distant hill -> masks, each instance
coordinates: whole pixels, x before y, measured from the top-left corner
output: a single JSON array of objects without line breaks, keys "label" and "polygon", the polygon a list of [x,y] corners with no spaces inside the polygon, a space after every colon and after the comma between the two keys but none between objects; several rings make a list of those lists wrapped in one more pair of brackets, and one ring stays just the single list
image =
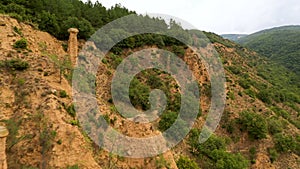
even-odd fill
[{"label": "distant hill", "polygon": [[221,36],[225,39],[231,40],[232,41],[236,41],[242,38],[247,36],[247,34],[222,34]]},{"label": "distant hill", "polygon": [[265,56],[281,64],[290,70],[300,75],[300,47],[299,49],[300,43],[300,26],[285,26],[283,27],[279,27],[261,31],[239,39],[237,42],[241,44],[254,50],[260,54]]}]

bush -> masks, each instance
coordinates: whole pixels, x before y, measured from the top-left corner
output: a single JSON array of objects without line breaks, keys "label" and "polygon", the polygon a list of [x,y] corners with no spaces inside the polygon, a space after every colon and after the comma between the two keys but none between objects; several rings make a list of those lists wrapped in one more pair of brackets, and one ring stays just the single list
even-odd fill
[{"label": "bush", "polygon": [[247,79],[242,79],[238,81],[239,85],[245,89],[249,89],[251,86],[250,81]]},{"label": "bush", "polygon": [[189,142],[188,142],[191,147],[191,153],[198,156],[199,157],[206,157],[208,158],[204,158],[205,163],[209,165],[208,167],[212,167],[216,169],[243,169],[248,167],[248,162],[242,155],[238,154],[233,154],[226,152],[226,144],[225,139],[213,135],[205,142],[201,144],[199,143],[199,139],[200,131],[196,129],[192,129],[190,133],[189,140]]},{"label": "bush", "polygon": [[74,104],[72,104],[66,108],[66,110],[70,116],[75,117],[76,116],[76,112]]},{"label": "bush", "polygon": [[241,111],[238,121],[242,126],[242,129],[246,129],[248,133],[250,136],[251,137],[255,139],[259,139],[266,138],[266,135],[268,131],[266,120],[261,115],[254,113],[246,111],[242,112]]},{"label": "bush", "polygon": [[27,40],[24,38],[21,39],[15,42],[14,46],[13,47],[17,49],[26,49],[28,44]]},{"label": "bush", "polygon": [[75,165],[67,167],[67,169],[80,169],[78,165],[78,164]]},{"label": "bush", "polygon": [[61,98],[66,98],[68,96],[65,90],[60,90],[60,94],[59,92]]},{"label": "bush", "polygon": [[241,68],[236,66],[228,66],[228,68],[232,73],[237,75],[241,73]]},{"label": "bush", "polygon": [[26,62],[19,59],[10,59],[12,60],[7,60],[3,62],[1,63],[3,64],[0,64],[2,67],[6,67],[7,69],[16,70],[20,71],[25,70],[28,68],[29,68],[29,64]]},{"label": "bush", "polygon": [[23,36],[23,33],[22,32],[18,27],[14,26],[13,28],[14,32],[15,32],[21,36]]},{"label": "bush", "polygon": [[292,136],[285,136],[281,134],[276,134],[274,137],[275,147],[278,152],[284,152],[282,153],[288,152],[292,152],[296,150],[297,143],[296,142]]},{"label": "bush", "polygon": [[252,98],[255,98],[256,94],[253,90],[249,89],[247,89],[245,90],[245,94],[246,94]]},{"label": "bush", "polygon": [[159,125],[158,127],[160,131],[164,131],[171,127],[176,120],[178,115],[176,112],[169,111],[164,113],[163,113],[161,117],[161,120],[159,121]]},{"label": "bush", "polygon": [[134,107],[135,106],[137,108],[142,108],[143,110],[147,110],[150,108],[150,104],[148,99],[149,97],[150,91],[150,87],[146,85],[145,85],[136,78],[134,78],[131,82],[129,92],[129,97]]},{"label": "bush", "polygon": [[211,158],[212,158],[214,162],[216,167],[214,168],[219,169],[244,169],[248,168],[248,162],[242,155],[238,154],[231,154],[227,152],[220,150],[213,150],[211,154]]},{"label": "bush", "polygon": [[268,120],[268,129],[270,134],[274,135],[274,134],[282,132],[283,128],[283,125],[281,121],[273,118],[272,118]]},{"label": "bush", "polygon": [[275,150],[277,149],[272,148],[268,148],[268,149],[269,156],[271,163],[275,162],[279,155],[277,151]]},{"label": "bush", "polygon": [[252,164],[255,164],[256,160],[255,161],[256,154],[257,152],[255,147],[251,147],[249,151],[250,155],[250,159]]},{"label": "bush", "polygon": [[197,129],[192,129],[190,133],[189,140],[188,142],[191,148],[191,152],[196,155],[204,154],[205,155],[210,155],[211,152],[216,149],[219,150],[225,150],[226,148],[225,140],[214,135],[213,135],[205,142],[201,144],[199,142],[200,131]]},{"label": "bush", "polygon": [[271,107],[270,109],[276,113],[276,115],[281,116],[286,119],[289,119],[290,118],[290,114],[285,110],[279,107],[275,106]]},{"label": "bush", "polygon": [[192,160],[187,157],[181,156],[177,162],[176,163],[176,164],[178,168],[179,169],[200,169],[196,162]]},{"label": "bush", "polygon": [[256,95],[258,99],[259,99],[263,102],[269,104],[273,103],[272,102],[271,95],[270,96],[270,91],[264,90],[261,91]]}]

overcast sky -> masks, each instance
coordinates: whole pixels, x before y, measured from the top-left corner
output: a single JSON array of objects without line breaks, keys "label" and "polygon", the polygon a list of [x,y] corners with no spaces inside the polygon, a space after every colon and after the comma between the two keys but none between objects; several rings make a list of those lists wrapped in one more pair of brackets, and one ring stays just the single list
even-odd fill
[{"label": "overcast sky", "polygon": [[[300,25],[300,0],[146,0],[98,0],[102,4],[108,8],[117,3],[119,3],[123,6],[140,14],[151,13],[158,13],[170,15],[183,19],[200,30],[211,31],[219,34],[232,33],[245,33],[247,34],[268,28],[286,25]],[[91,0],[95,2],[96,0]]]}]

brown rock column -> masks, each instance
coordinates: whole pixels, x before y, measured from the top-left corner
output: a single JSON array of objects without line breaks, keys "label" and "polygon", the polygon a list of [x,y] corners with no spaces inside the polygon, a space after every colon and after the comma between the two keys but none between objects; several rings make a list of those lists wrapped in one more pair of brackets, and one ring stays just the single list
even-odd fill
[{"label": "brown rock column", "polygon": [[0,127],[0,169],[7,169],[6,153],[6,137],[7,137],[9,133],[7,129],[5,127],[1,126]]},{"label": "brown rock column", "polygon": [[71,59],[73,65],[74,63],[75,65],[76,61],[78,54],[78,44],[77,35],[79,32],[79,30],[75,28],[71,28],[67,30],[70,34],[68,44],[68,53]]}]

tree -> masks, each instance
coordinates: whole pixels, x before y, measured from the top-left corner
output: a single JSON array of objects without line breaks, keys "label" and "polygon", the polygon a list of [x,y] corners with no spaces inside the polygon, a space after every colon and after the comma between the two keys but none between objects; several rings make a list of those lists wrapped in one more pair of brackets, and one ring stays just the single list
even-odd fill
[{"label": "tree", "polygon": [[39,29],[45,31],[46,31],[53,35],[57,36],[58,34],[59,31],[60,33],[60,28],[56,19],[56,16],[48,12],[44,11],[43,11],[38,15],[39,21],[38,20],[39,25]]},{"label": "tree", "polygon": [[246,111],[242,112],[241,111],[240,116],[238,121],[242,126],[242,128],[247,130],[247,131],[250,136],[251,137],[255,139],[261,139],[266,138],[266,135],[268,131],[266,120],[260,115],[252,112]]},{"label": "tree", "polygon": [[65,71],[67,70],[72,71],[72,65],[69,57],[66,56],[62,59],[64,60],[59,60],[59,58],[55,55],[51,55],[50,57],[53,62],[54,62],[55,66],[59,68],[59,72],[60,78],[59,83],[63,82],[62,81],[62,77]]},{"label": "tree", "polygon": [[179,169],[200,169],[196,162],[194,160],[187,158],[189,157],[181,156],[176,163],[176,164],[178,168]]},{"label": "tree", "polygon": [[211,158],[212,158],[214,162],[216,167],[214,168],[219,169],[244,169],[248,168],[248,162],[242,155],[238,154],[231,154],[227,152],[220,150],[213,150],[211,154]]},{"label": "tree", "polygon": [[87,39],[93,34],[94,30],[90,22],[83,18],[81,19],[76,18],[78,17],[68,17],[67,20],[63,21],[61,29],[61,37],[65,39],[67,39],[68,35],[67,30],[70,28],[78,28],[79,30],[78,38],[81,39]]}]

